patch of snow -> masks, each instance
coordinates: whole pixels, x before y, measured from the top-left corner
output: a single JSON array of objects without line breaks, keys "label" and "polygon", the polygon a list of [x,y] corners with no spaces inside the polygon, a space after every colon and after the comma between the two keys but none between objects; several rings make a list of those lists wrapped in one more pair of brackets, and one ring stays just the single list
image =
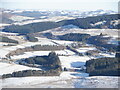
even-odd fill
[{"label": "patch of snow", "polygon": [[65,50],[54,51],[57,53],[55,54],[60,54],[60,55],[64,54],[62,55],[74,55],[75,53],[69,50],[65,49]]},{"label": "patch of snow", "polygon": [[38,38],[40,44],[43,45],[56,45],[56,44],[52,42],[52,40],[45,38],[35,37]]},{"label": "patch of snow", "polygon": [[18,33],[14,33],[4,32],[0,32],[0,36],[1,35],[5,36],[3,35],[9,35],[14,36],[18,35]]},{"label": "patch of snow", "polygon": [[95,26],[100,25],[106,23],[106,21],[102,21],[92,24],[91,25],[91,26]]},{"label": "patch of snow", "polygon": [[34,18],[22,16],[15,16],[15,15],[9,18],[14,21],[20,22],[24,20],[27,20],[34,19]]},{"label": "patch of snow", "polygon": [[109,54],[111,53],[99,53],[100,57],[115,57],[115,53]]},{"label": "patch of snow", "polygon": [[8,43],[0,42],[0,47],[6,45],[8,45]]},{"label": "patch of snow", "polygon": [[15,10],[11,13],[21,13],[25,10]]},{"label": "patch of snow", "polygon": [[69,45],[76,42],[73,41],[70,41],[60,40],[51,40],[61,45]]},{"label": "patch of snow", "polygon": [[64,67],[72,69],[77,67],[84,66],[87,60],[91,59],[90,58],[86,56],[59,56],[61,63],[62,68],[64,68]]},{"label": "patch of snow", "polygon": [[112,39],[108,41],[108,44],[112,44],[119,45],[119,44],[118,40],[114,39]]},{"label": "patch of snow", "polygon": [[47,55],[52,51],[33,51],[31,52],[23,52],[25,53],[21,55],[17,55],[11,56],[11,59],[20,59],[32,57],[37,56],[42,56]]},{"label": "patch of snow", "polygon": [[81,53],[84,53],[90,50],[96,50],[96,48],[94,47],[82,47],[78,49],[75,49]]},{"label": "patch of snow", "polygon": [[114,20],[110,22],[110,24],[115,26],[119,24],[120,24],[120,20]]},{"label": "patch of snow", "polygon": [[91,76],[93,77],[89,77],[81,78],[77,80],[76,80],[74,84],[75,88],[118,88],[119,86],[118,82],[119,83],[118,79],[119,81],[119,77],[113,76]]},{"label": "patch of snow", "polygon": [[10,24],[0,23],[0,29],[2,27],[12,25]]}]

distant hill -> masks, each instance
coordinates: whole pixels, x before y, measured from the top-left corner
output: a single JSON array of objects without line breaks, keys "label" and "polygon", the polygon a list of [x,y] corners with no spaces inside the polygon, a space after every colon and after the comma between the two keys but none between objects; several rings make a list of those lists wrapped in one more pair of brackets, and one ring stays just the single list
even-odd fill
[{"label": "distant hill", "polygon": [[40,22],[38,23],[34,23],[23,25],[19,26],[21,25],[15,25],[9,26],[2,30],[6,32],[20,33],[24,34],[31,33],[39,32],[44,31],[49,29],[56,28],[60,26],[58,23],[52,22]]},{"label": "distant hill", "polygon": [[86,11],[72,10],[64,10],[60,11],[62,10],[57,11],[55,10],[56,11],[52,10],[54,11],[50,10],[52,11],[45,10],[41,11],[43,10],[23,10],[19,11],[21,10],[15,11],[10,11],[13,13],[17,15],[20,15],[29,17],[40,18],[42,16],[49,16],[47,17],[51,16],[49,17],[60,16],[69,16],[77,18],[79,17],[80,19],[80,17],[83,18],[91,16],[98,16],[105,15],[116,14],[116,12],[111,10],[103,10],[99,9],[101,10],[90,11]]},{"label": "distant hill", "polygon": [[117,26],[119,26],[118,19],[120,19],[120,15],[118,14],[114,14],[110,15],[96,16],[94,17],[80,18],[68,20],[64,20],[59,22],[43,22],[33,23],[25,25],[20,25],[22,26],[16,25],[14,25],[6,27],[3,31],[7,32],[20,33],[32,33],[44,31],[50,29],[56,28],[61,26],[70,25],[72,24],[78,26],[79,28],[86,29],[94,29],[92,28],[99,29],[104,29],[108,28],[112,29],[116,29],[120,28]]},{"label": "distant hill", "polygon": [[47,13],[43,12],[45,13],[41,12],[41,13],[38,11],[24,11],[20,13],[16,13],[16,11],[14,14],[22,16],[32,17],[39,18],[41,16],[47,16],[49,14]]},{"label": "distant hill", "polygon": [[117,29],[119,24],[114,24],[118,22],[116,21],[114,21],[120,19],[120,15],[118,14],[112,14],[110,15],[106,15],[98,16],[83,18],[79,18],[71,20],[64,20],[60,22],[59,23],[64,26],[65,25],[73,24],[74,25],[78,26],[79,28],[86,29],[97,28],[101,29],[102,28],[106,28]]},{"label": "distant hill", "polygon": [[0,21],[0,23],[7,24],[12,24],[16,22],[21,22],[25,20],[30,20],[35,18],[26,17],[14,14],[15,13],[5,12],[0,12],[0,18],[1,16]]},{"label": "distant hill", "polygon": [[1,19],[0,17],[0,23],[10,24],[14,22],[13,20],[9,19],[12,15],[13,14],[7,13],[1,13],[0,15]]}]

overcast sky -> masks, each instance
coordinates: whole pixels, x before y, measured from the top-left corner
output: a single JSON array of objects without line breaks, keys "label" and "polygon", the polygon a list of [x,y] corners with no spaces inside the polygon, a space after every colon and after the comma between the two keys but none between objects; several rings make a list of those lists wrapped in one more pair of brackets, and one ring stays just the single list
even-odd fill
[{"label": "overcast sky", "polygon": [[120,0],[1,0],[0,2],[2,2],[0,6],[1,8],[14,9],[40,9],[55,10],[76,10],[87,11],[100,9],[107,10],[111,10],[118,11],[118,1]]}]

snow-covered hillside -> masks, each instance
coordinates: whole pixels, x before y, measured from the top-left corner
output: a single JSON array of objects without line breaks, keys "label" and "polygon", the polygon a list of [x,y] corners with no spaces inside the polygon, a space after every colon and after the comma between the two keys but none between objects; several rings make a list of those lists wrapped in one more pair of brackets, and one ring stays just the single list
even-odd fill
[{"label": "snow-covered hillside", "polygon": [[53,10],[15,10],[1,9],[3,15],[1,16],[4,16],[7,21],[5,20],[6,23],[3,24],[8,24],[7,22],[11,21],[11,19],[13,23],[10,24],[21,25],[32,23],[47,21],[52,21],[57,22],[63,20],[73,19],[78,18],[82,18],[94,16],[108,15],[112,14],[116,14],[117,12],[109,10],[100,10],[90,11],[86,11],[82,12],[84,11],[74,10],[57,10],[59,11]]},{"label": "snow-covered hillside", "polygon": [[[23,25],[32,23],[45,22],[51,21],[52,22],[58,22],[64,20],[75,19],[75,18],[67,16],[53,16],[55,17],[50,17],[46,19],[42,19],[28,20],[20,22],[18,22],[12,23],[15,25]],[[27,18],[26,17],[26,19],[27,19]],[[14,20],[15,20],[15,19],[14,18]],[[20,20],[19,19],[19,21],[20,21]]]},{"label": "snow-covered hillside", "polygon": [[20,22],[24,20],[29,20],[34,19],[34,18],[22,16],[18,16],[16,15],[9,18],[14,21]]},{"label": "snow-covered hillside", "polygon": [[88,77],[88,74],[84,73],[80,73],[68,72],[64,72],[58,77],[59,76],[45,77],[30,77],[16,78],[12,78],[6,79],[2,81],[2,87],[5,88],[27,88],[25,87],[34,88],[118,88],[118,77],[100,76],[96,77],[98,76]]}]

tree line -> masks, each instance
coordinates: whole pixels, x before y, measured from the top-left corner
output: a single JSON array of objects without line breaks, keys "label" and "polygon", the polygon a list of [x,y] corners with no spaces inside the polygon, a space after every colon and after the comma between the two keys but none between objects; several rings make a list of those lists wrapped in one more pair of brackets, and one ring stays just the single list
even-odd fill
[{"label": "tree line", "polygon": [[49,69],[54,69],[59,68],[61,64],[59,58],[56,54],[55,52],[51,52],[51,54],[50,52],[48,56],[38,56],[27,58],[22,60],[21,62],[25,62],[29,64],[34,64],[32,65],[36,64],[41,65],[46,68]]},{"label": "tree line", "polygon": [[89,34],[85,34],[77,33],[68,33],[68,34],[56,36],[61,40],[74,41],[79,41],[86,42],[86,40],[91,36]]},{"label": "tree line", "polygon": [[11,74],[4,74],[2,75],[2,79],[14,77],[22,77],[35,76],[59,76],[60,74],[60,70],[59,69],[55,69],[56,70],[41,71],[43,70],[26,70],[15,72],[14,72]]}]

